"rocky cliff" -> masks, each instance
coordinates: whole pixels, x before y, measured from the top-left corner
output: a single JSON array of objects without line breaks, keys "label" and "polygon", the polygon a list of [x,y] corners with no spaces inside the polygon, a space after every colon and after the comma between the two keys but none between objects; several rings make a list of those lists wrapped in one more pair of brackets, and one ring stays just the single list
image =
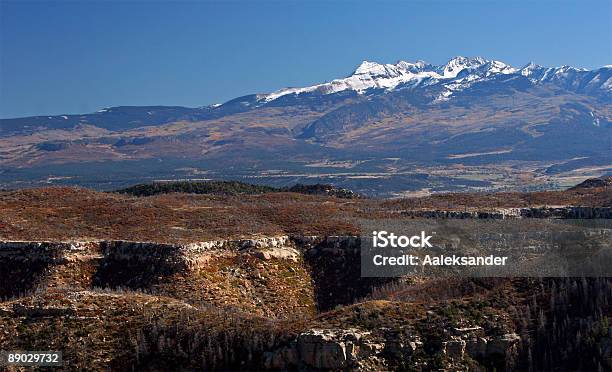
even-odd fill
[{"label": "rocky cliff", "polygon": [[[210,301],[251,309],[264,314],[274,314],[273,310],[261,304],[270,301],[281,303],[299,313],[310,314],[314,308],[325,310],[340,304],[348,304],[370,293],[372,287],[385,281],[360,277],[360,238],[351,236],[325,237],[284,235],[250,239],[216,240],[184,244],[164,244],[148,242],[108,241],[74,242],[22,242],[8,241],[0,242],[0,269],[6,281],[0,287],[2,297],[14,297],[46,287],[55,288],[66,287],[84,289],[101,288],[143,290],[178,298],[191,302]],[[293,287],[281,282],[292,278]],[[291,296],[296,290],[300,295]]]},{"label": "rocky cliff", "polygon": [[[570,298],[561,287],[591,298],[589,307],[572,314],[572,318],[581,319],[595,306],[603,312],[580,325],[582,330],[606,347],[606,334],[596,333],[609,307],[598,307],[610,300],[610,281],[551,284],[540,282],[547,290],[541,291],[533,280],[488,279],[442,280],[428,289],[422,280],[361,278],[359,271],[359,238],[354,236],[321,237],[281,235],[248,239],[216,240],[186,244],[161,244],[150,242],[109,241],[71,242],[0,242],[0,267],[3,279],[0,289],[5,300],[0,303],[0,345],[15,345],[9,330],[26,321],[33,330],[54,318],[76,339],[92,337],[74,332],[85,326],[91,336],[101,331],[100,337],[114,337],[124,350],[136,350],[136,360],[123,353],[121,358],[108,359],[119,370],[133,365],[141,369],[154,369],[180,354],[179,363],[190,370],[194,361],[210,368],[237,368],[284,370],[372,370],[413,368],[422,369],[443,368],[457,370],[480,367],[506,369],[533,364],[548,365],[553,362],[527,356],[544,342],[529,335],[532,322],[538,322],[543,338],[554,324],[542,318],[553,309],[550,300],[560,306]],[[68,359],[83,366],[83,357],[76,351],[66,351]],[[117,315],[126,321],[118,329]]]},{"label": "rocky cliff", "polygon": [[406,210],[399,212],[403,215],[409,217],[452,219],[504,219],[527,218],[548,218],[571,219],[612,219],[612,207],[563,206],[557,207],[510,208],[503,208],[491,210],[467,210],[462,211],[454,210]]}]

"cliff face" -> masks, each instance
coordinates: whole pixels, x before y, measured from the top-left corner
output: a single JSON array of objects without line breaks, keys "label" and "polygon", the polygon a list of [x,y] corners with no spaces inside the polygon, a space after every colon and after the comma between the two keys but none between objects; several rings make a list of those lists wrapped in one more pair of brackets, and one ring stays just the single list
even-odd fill
[{"label": "cliff face", "polygon": [[[560,324],[568,335],[585,334],[602,346],[608,345],[607,333],[600,332],[609,315],[612,289],[609,279],[586,280],[480,279],[441,279],[435,280],[360,278],[358,236],[321,237],[280,235],[250,239],[216,240],[187,244],[117,241],[67,242],[0,242],[0,266],[3,280],[0,286],[5,301],[0,301],[0,347],[10,350],[33,346],[50,348],[39,336],[47,333],[49,342],[69,344],[64,357],[79,368],[95,369],[101,363],[119,371],[132,368],[143,370],[166,368],[171,363],[185,369],[236,369],[369,370],[415,368],[465,369],[471,367],[505,369],[536,367],[546,369],[561,362],[562,358],[533,356],[550,347],[561,347]],[[572,338],[572,348],[583,350],[593,360],[605,360],[587,342]],[[586,304],[578,310],[570,307],[576,303]]]},{"label": "cliff face", "polygon": [[433,210],[421,209],[401,211],[401,215],[409,217],[433,218],[472,219],[504,219],[527,218],[547,218],[570,219],[612,219],[612,207],[563,206],[558,207],[544,207],[522,208],[503,208],[486,211],[478,210],[466,210],[462,211],[454,210]]},{"label": "cliff face", "polygon": [[4,298],[24,295],[31,292],[37,288],[60,286],[72,286],[81,287],[87,283],[100,259],[99,244],[95,242],[61,242],[57,243],[49,242],[28,242],[6,241],[0,243],[0,275],[3,279],[0,283],[0,298]]},{"label": "cliff face", "polygon": [[[289,345],[264,354],[264,366],[268,369],[282,370],[302,368],[320,370],[343,370],[347,369],[368,370],[379,370],[388,369],[393,365],[401,365],[411,359],[418,360],[420,354],[424,353],[424,344],[419,334],[403,335],[387,333],[384,338],[360,329],[351,328],[349,329],[312,329],[298,335]],[[474,327],[468,331],[456,329],[449,339],[441,343],[438,353],[449,361],[449,367],[462,369],[462,364],[472,360],[511,360],[517,356],[521,338],[515,333],[490,336],[484,335],[481,328]]]},{"label": "cliff face", "polygon": [[340,304],[348,304],[370,293],[371,289],[385,281],[360,277],[359,252],[360,240],[356,237],[344,237],[288,236],[284,235],[251,239],[229,240],[215,240],[185,244],[163,244],[148,242],[106,241],[53,243],[49,242],[0,242],[0,268],[5,279],[0,286],[2,297],[15,297],[43,288],[76,288],[82,290],[101,288],[140,290],[184,300],[190,303],[209,301],[219,304],[226,304],[277,317],[300,314],[311,315],[316,309],[326,310]]},{"label": "cliff face", "polygon": [[[346,330],[303,324],[303,320],[342,305],[351,305],[391,279],[360,278],[360,238],[355,236],[320,237],[314,236],[288,236],[284,235],[240,240],[216,240],[186,244],[161,244],[149,242],[109,241],[75,242],[0,242],[0,265],[4,279],[0,288],[4,297],[12,297],[12,305],[4,310],[9,316],[27,319],[58,317],[78,318],[84,316],[81,302],[92,303],[109,300],[108,296],[123,296],[119,293],[135,291],[159,298],[172,298],[186,305],[185,309],[214,308],[246,312],[273,319],[291,319],[298,327],[295,334],[290,333],[271,343],[251,363],[258,368],[275,369],[338,369],[385,368],[423,350],[423,344],[417,336],[373,334],[360,328]],[[156,344],[155,334],[169,332],[149,327],[144,340],[137,341],[153,345],[145,353],[164,352],[164,347]],[[51,299],[28,301],[39,296],[52,296],[63,292],[64,302],[50,306]],[[459,361],[458,353],[449,342],[448,353]],[[101,290],[114,292],[99,294]]]},{"label": "cliff face", "polygon": [[[244,307],[248,307],[258,300],[257,294],[244,288],[252,288],[257,280],[254,249],[239,249],[250,244],[258,244],[261,249],[268,249],[274,254],[276,248],[281,246],[280,242],[287,242],[287,237],[273,237],[256,241],[252,240],[236,241],[222,240],[182,245],[162,244],[147,242],[105,241],[61,243],[39,242],[0,242],[0,266],[4,280],[0,288],[3,297],[14,297],[45,288],[69,288],[88,290],[95,288],[128,289],[154,292],[193,302],[204,300],[223,301],[224,297],[232,298],[237,306],[244,300]],[[300,306],[306,309],[313,307],[311,299],[302,299]],[[235,287],[224,289],[218,286],[228,281],[233,282]],[[288,297],[277,300],[298,306],[297,302]],[[273,289],[272,297],[284,297],[283,293]],[[199,284],[203,285],[204,290],[190,290]],[[296,275],[308,275],[302,268]],[[280,268],[278,272],[270,272],[271,275],[280,275]],[[271,309],[258,309],[263,314]],[[240,289],[245,293],[232,293]],[[303,280],[304,285],[309,285],[308,280]],[[217,270],[219,266],[224,266],[223,270]],[[270,260],[278,260],[271,256]]]}]

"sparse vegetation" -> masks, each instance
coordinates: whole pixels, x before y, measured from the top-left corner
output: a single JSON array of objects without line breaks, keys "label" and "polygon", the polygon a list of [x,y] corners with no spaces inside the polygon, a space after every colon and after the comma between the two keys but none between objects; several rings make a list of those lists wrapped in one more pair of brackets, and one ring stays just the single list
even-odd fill
[{"label": "sparse vegetation", "polygon": [[[305,366],[294,360],[299,337],[314,330],[357,332],[369,354],[360,361],[364,369],[419,370],[604,370],[612,368],[609,358],[612,308],[612,283],[610,278],[568,278],[546,279],[520,278],[361,278],[358,244],[356,239],[287,244],[299,255],[294,259],[265,256],[272,248],[222,248],[179,258],[181,247],[159,243],[191,243],[209,239],[250,238],[282,234],[309,235],[358,235],[357,218],[398,218],[398,210],[409,207],[431,208],[451,200],[453,208],[481,208],[477,194],[454,194],[403,200],[352,199],[287,192],[193,194],[170,192],[144,197],[71,188],[47,188],[0,192],[0,240],[51,240],[48,244],[32,248],[45,253],[46,261],[9,255],[0,257],[0,325],[0,350],[62,350],[69,370],[226,370],[297,369]],[[598,187],[555,193],[480,195],[497,206],[566,202],[587,205],[606,205],[610,190]],[[105,252],[96,239],[151,241],[148,254],[131,256],[128,249],[114,255]],[[66,255],[54,241],[91,241]],[[286,368],[274,367],[273,355],[290,364]],[[324,348],[317,345],[315,350],[333,350],[333,339]]]},{"label": "sparse vegetation", "polygon": [[245,236],[285,234],[322,235],[355,235],[359,233],[358,218],[399,218],[399,211],[414,209],[449,209],[456,210],[559,205],[612,206],[612,193],[609,188],[594,188],[553,192],[474,194],[443,194],[427,197],[390,200],[364,199],[349,199],[326,195],[308,195],[290,192],[279,192],[233,195],[227,193],[198,195],[181,193],[157,194],[145,198],[115,193],[103,193],[82,188],[53,187],[0,192],[0,239],[31,240],[110,239],[165,242],[188,242]]}]

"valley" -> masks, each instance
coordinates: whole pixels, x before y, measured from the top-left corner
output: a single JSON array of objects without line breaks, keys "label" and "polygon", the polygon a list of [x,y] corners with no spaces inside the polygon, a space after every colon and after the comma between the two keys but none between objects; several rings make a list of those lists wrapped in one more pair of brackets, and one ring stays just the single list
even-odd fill
[{"label": "valley", "polygon": [[107,190],[141,182],[184,179],[231,179],[277,186],[287,186],[296,183],[331,183],[369,195],[386,197],[426,192],[561,189],[584,180],[609,174],[612,164],[612,106],[610,92],[612,68],[608,66],[590,71],[567,66],[548,68],[531,64],[518,69],[500,62],[477,58],[456,57],[441,66],[401,61],[394,65],[364,62],[348,77],[312,87],[284,89],[268,94],[255,94],[237,98],[221,104],[192,108],[164,106],[135,107],[125,106],[106,108],[90,114],[30,117],[0,120],[0,187],[7,188],[53,185],[79,185]]}]

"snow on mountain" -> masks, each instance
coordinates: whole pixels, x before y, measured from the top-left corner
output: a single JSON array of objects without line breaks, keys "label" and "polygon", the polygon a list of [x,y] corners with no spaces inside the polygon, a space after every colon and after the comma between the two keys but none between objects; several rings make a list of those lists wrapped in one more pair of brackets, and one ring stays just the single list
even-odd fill
[{"label": "snow on mountain", "polygon": [[607,94],[612,94],[612,66],[605,66],[601,68],[590,71],[586,69],[576,68],[571,66],[549,67],[544,67],[531,63],[518,70],[520,74],[528,78],[533,84],[552,83],[563,88],[579,93],[594,94],[602,93]]},{"label": "snow on mountain", "polygon": [[[466,60],[465,57],[456,57],[446,65],[452,64],[451,68],[445,67],[445,73],[448,78],[447,81],[442,82],[443,90],[434,101],[440,102],[449,100],[454,93],[459,92],[469,87],[473,84],[501,74],[512,74],[517,72],[518,70],[500,61],[488,61],[478,57],[471,60]],[[455,62],[459,59],[459,63]]]},{"label": "snow on mountain", "polygon": [[607,66],[597,70],[590,71],[569,66],[565,66],[549,68],[530,63],[522,68],[517,69],[500,61],[488,60],[481,57],[470,58],[459,56],[453,58],[444,65],[431,65],[421,61],[414,62],[400,61],[395,64],[383,64],[367,61],[363,61],[352,74],[345,78],[336,79],[326,83],[300,88],[287,88],[265,95],[261,95],[261,100],[269,102],[286,95],[308,93],[330,94],[348,90],[354,91],[361,94],[371,89],[393,90],[397,88],[409,88],[439,84],[444,88],[437,101],[448,100],[454,93],[467,88],[475,83],[489,79],[499,75],[517,74],[526,77],[535,84],[546,83],[552,83],[567,89],[584,93],[596,93],[600,91],[604,93],[612,93],[611,67]]},{"label": "snow on mountain", "polygon": [[336,79],[331,82],[302,88],[289,88],[283,89],[265,96],[265,101],[271,101],[283,96],[290,94],[296,94],[312,92],[319,92],[325,94],[329,94],[347,90],[352,90],[361,93],[369,89],[392,89],[399,85],[411,82],[417,84],[424,79],[430,78],[439,79],[443,77],[436,71],[427,69],[427,65],[423,62],[412,63],[401,61],[396,64],[381,64],[367,61],[363,61],[355,71],[348,77],[341,79]]},{"label": "snow on mountain", "polygon": [[489,62],[480,57],[472,58],[468,58],[459,56],[450,60],[443,68],[441,72],[443,77],[447,79],[456,77],[462,70],[467,69],[472,69],[477,68]]},{"label": "snow on mountain", "polygon": [[530,62],[518,71],[521,75],[526,77],[533,81],[537,81],[541,79],[547,69],[543,67],[532,62]]}]

